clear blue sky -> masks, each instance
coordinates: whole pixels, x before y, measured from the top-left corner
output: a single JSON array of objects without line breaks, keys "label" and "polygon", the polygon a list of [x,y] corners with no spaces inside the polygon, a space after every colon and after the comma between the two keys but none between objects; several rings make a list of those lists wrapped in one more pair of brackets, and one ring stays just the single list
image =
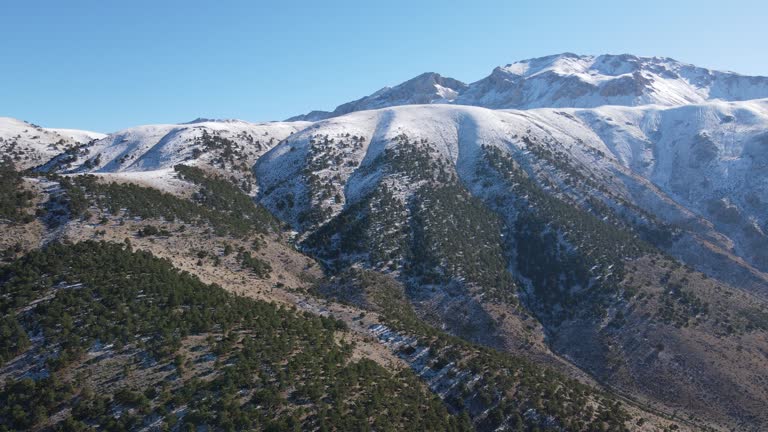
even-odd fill
[{"label": "clear blue sky", "polygon": [[0,0],[0,115],[16,117],[46,126],[89,129],[106,132],[139,124],[187,121],[197,117],[238,118],[254,121],[277,120],[313,109],[327,109],[430,70],[471,83],[487,75],[495,66],[523,59],[568,51],[582,54],[623,53],[666,56],[707,67],[732,70],[746,74],[768,75],[768,2],[731,0],[553,1],[356,1],[160,1]]}]

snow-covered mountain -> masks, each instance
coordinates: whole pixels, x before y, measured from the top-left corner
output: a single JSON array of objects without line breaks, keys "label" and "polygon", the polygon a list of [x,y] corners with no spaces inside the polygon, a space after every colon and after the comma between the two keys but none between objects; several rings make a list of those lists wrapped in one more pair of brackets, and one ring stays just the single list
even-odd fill
[{"label": "snow-covered mountain", "polygon": [[341,105],[332,112],[316,111],[291,120],[318,120],[357,111],[409,104],[444,103],[479,106],[496,109],[518,109],[566,107],[587,108],[609,105],[636,106],[654,104],[672,106],[700,103],[713,100],[738,101],[768,97],[768,77],[742,76],[736,73],[716,71],[687,64],[668,58],[625,55],[582,56],[568,53],[526,60],[495,68],[489,76],[469,85],[431,73],[421,75],[396,87],[383,89],[369,96]]},{"label": "snow-covered mountain", "polygon": [[498,68],[489,77],[469,85],[430,73],[326,112],[315,112],[283,122],[251,123],[238,120],[197,119],[188,123],[138,126],[103,136],[77,131],[47,130],[12,119],[0,119],[2,151],[22,161],[22,169],[45,164],[41,169],[69,175],[92,173],[110,180],[129,181],[184,194],[192,187],[172,169],[179,163],[200,167],[236,184],[296,232],[296,245],[321,262],[331,275],[356,266],[388,274],[408,287],[405,296],[429,323],[475,341],[504,348],[521,344],[519,334],[502,347],[508,311],[531,313],[547,330],[547,343],[563,356],[611,385],[675,405],[693,394],[698,414],[719,406],[731,417],[763,416],[766,397],[762,381],[742,378],[742,371],[761,370],[768,323],[768,176],[768,78],[711,71],[664,58],[562,55],[524,61]]},{"label": "snow-covered mountain", "polygon": [[[254,170],[260,183],[259,201],[300,233],[297,239],[304,250],[321,260],[333,272],[359,266],[392,274],[409,284],[408,297],[434,325],[482,343],[493,344],[494,324],[488,316],[506,292],[517,291],[518,299],[549,329],[548,342],[570,360],[619,388],[641,388],[665,375],[664,384],[644,394],[677,402],[687,392],[704,413],[716,406],[738,411],[749,404],[748,397],[735,402],[746,386],[734,374],[745,357],[733,350],[726,360],[716,358],[731,349],[721,336],[732,330],[701,330],[692,319],[725,323],[737,308],[732,305],[717,306],[719,293],[705,290],[706,283],[698,279],[692,267],[759,298],[768,299],[768,200],[768,99],[735,102],[713,101],[692,105],[504,110],[442,104],[401,106],[357,112],[320,121],[284,140],[258,160]],[[679,280],[670,277],[679,264],[664,263],[660,249],[688,264]],[[663,316],[680,310],[682,331],[665,324]],[[515,275],[516,288],[504,277],[506,269]],[[766,310],[756,301],[747,312]],[[662,333],[665,343],[647,343]],[[638,294],[648,286],[658,287],[656,292]],[[699,402],[710,395],[716,395],[717,402]],[[654,244],[651,253],[641,244]],[[748,361],[763,361],[758,354]]]},{"label": "snow-covered mountain", "polygon": [[315,121],[346,114],[352,112],[401,105],[443,103],[452,103],[462,91],[466,89],[467,85],[455,79],[444,77],[436,73],[429,72],[418,76],[394,87],[385,87],[374,93],[357,100],[340,105],[333,112],[321,111],[314,111],[304,115],[292,117],[288,121],[304,120]]},{"label": "snow-covered mountain", "polygon": [[251,166],[257,157],[286,137],[308,125],[300,122],[292,123],[251,123],[239,120],[217,120],[199,119],[192,122],[181,124],[165,124],[138,126],[113,133],[95,142],[70,162],[71,166],[98,172],[123,172],[150,171],[171,167],[176,164],[201,159],[206,161],[219,153],[215,151],[226,145],[204,142],[203,134],[231,141],[235,148],[230,148],[226,150],[237,154],[236,163]]},{"label": "snow-covered mountain", "polygon": [[[160,185],[173,177],[172,167],[179,163],[207,166],[237,178],[248,175],[253,165],[264,205],[308,235],[315,229],[301,223],[307,214],[322,215],[315,225],[322,225],[377,187],[385,173],[371,165],[387,148],[403,146],[400,136],[433,146],[439,156],[451,162],[464,185],[480,184],[476,169],[483,145],[497,147],[524,166],[533,166],[555,193],[569,195],[574,202],[585,202],[590,195],[599,194],[613,206],[645,209],[647,214],[632,210],[636,219],[652,217],[689,233],[668,250],[705,263],[703,241],[719,250],[706,265],[714,269],[723,255],[741,259],[757,270],[768,273],[768,214],[763,210],[768,202],[768,137],[768,101],[716,102],[669,107],[656,106],[513,110],[501,110],[441,104],[401,106],[353,113],[317,122],[280,122],[255,124],[234,120],[202,120],[185,124],[140,126],[116,132],[56,161],[66,172],[122,173],[127,176],[149,176]],[[417,186],[402,177],[396,186],[405,196]],[[568,178],[572,170],[590,181],[578,187]],[[545,146],[549,160],[531,149],[536,145]],[[470,190],[482,197],[483,188]],[[312,189],[322,183],[322,194]]]},{"label": "snow-covered mountain", "polygon": [[227,177],[246,181],[248,191],[252,186],[250,169],[258,157],[287,137],[311,124],[307,122],[281,122],[251,123],[239,120],[197,119],[187,123],[146,125],[129,128],[105,136],[77,150],[60,154],[49,162],[43,169],[74,173],[85,172],[100,174],[108,173],[115,177],[169,190],[175,190],[178,183],[174,180],[173,167],[177,164],[200,165],[227,175]]},{"label": "snow-covered mountain", "polygon": [[94,132],[70,129],[55,129],[45,128],[9,117],[0,117],[0,156],[7,156],[14,160],[16,166],[20,169],[25,169],[43,164],[67,149],[79,144],[84,144],[96,139],[104,138],[104,134]]},{"label": "snow-covered mountain", "polygon": [[[483,184],[477,170],[485,146],[497,147],[527,168],[554,194],[561,194],[583,204],[592,195],[639,218],[651,217],[687,232],[669,249],[692,260],[706,262],[707,248],[715,244],[718,251],[706,265],[713,269],[723,256],[739,257],[763,272],[768,272],[768,214],[764,211],[768,198],[768,137],[768,99],[742,102],[714,102],[676,107],[604,107],[589,109],[492,110],[476,107],[440,105],[406,106],[359,112],[318,122],[292,136],[260,158],[255,168],[263,191],[262,202],[299,229],[314,229],[301,222],[306,214],[321,214],[320,226],[365,197],[387,177],[375,162],[388,148],[430,144],[439,156],[451,162],[464,185]],[[405,177],[394,177],[385,180],[406,199],[418,185]],[[489,190],[470,187],[472,192],[483,197]],[[573,172],[585,180],[582,184],[569,178]],[[404,144],[398,137],[408,136]]]},{"label": "snow-covered mountain", "polygon": [[622,55],[583,56],[567,53],[559,55],[527,60],[496,68],[488,77],[472,84],[456,99],[456,103],[496,108],[512,108],[523,109],[545,107],[594,107],[608,105],[632,106],[654,104],[670,106],[698,103],[716,99],[730,101],[745,100],[768,97],[768,78],[743,76],[735,73],[715,71],[683,63],[669,58]]}]

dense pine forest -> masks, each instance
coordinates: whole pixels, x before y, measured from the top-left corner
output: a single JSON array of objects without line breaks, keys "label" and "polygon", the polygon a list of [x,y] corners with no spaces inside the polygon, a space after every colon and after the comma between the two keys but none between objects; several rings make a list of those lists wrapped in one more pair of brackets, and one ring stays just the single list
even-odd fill
[{"label": "dense pine forest", "polygon": [[4,158],[0,154],[0,219],[4,219],[14,223],[26,223],[34,220],[34,214],[25,211],[31,204],[34,193],[23,188],[23,175],[17,171],[12,160],[8,158]]},{"label": "dense pine forest", "polygon": [[[439,400],[422,388],[410,371],[392,372],[369,360],[351,360],[352,346],[335,336],[346,332],[344,322],[302,313],[267,303],[236,296],[173,268],[168,262],[122,244],[87,242],[75,244],[55,244],[22,258],[0,271],[3,363],[24,352],[36,360],[29,373],[42,374],[41,379],[8,378],[0,394],[0,429],[7,430],[50,428],[56,430],[131,430],[152,424],[171,429],[178,426],[188,429],[205,425],[217,430],[367,430],[395,430],[414,427],[420,430],[470,430],[467,420],[449,414]],[[117,387],[98,380],[95,372],[111,358],[122,358]],[[141,385],[131,378],[144,375],[158,380]]]}]

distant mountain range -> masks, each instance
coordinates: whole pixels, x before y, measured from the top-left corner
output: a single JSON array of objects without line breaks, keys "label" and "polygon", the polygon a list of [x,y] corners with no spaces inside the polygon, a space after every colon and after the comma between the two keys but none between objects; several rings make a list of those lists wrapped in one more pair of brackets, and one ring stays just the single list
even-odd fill
[{"label": "distant mountain range", "polygon": [[340,105],[333,111],[315,111],[288,119],[314,121],[346,114],[350,112],[410,104],[424,104],[441,103],[478,106],[494,109],[523,109],[553,107],[588,108],[609,105],[633,106],[655,104],[669,106],[700,103],[712,100],[738,101],[768,97],[768,77],[743,76],[732,72],[715,71],[683,63],[670,58],[621,55],[582,56],[569,53],[525,60],[495,68],[489,76],[473,83],[469,84],[434,73],[426,73],[393,87],[386,87],[368,96]]}]

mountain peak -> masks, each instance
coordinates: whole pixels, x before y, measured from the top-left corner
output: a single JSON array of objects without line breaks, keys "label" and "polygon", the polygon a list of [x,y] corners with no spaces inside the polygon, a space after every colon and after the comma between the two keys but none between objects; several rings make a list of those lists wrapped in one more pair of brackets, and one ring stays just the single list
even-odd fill
[{"label": "mountain peak", "polygon": [[435,81],[441,79],[442,77],[439,73],[433,72],[425,72],[421,74],[410,80],[408,81],[427,80],[431,80]]},{"label": "mountain peak", "polygon": [[308,114],[292,117],[288,121],[306,120],[315,121],[338,116],[357,111],[383,108],[393,106],[417,104],[446,103],[452,103],[468,85],[456,79],[443,76],[434,72],[425,72],[394,87],[385,87],[368,96],[338,106],[333,112],[321,111],[313,111]]},{"label": "mountain peak", "polygon": [[185,125],[191,124],[206,123],[240,123],[245,121],[237,119],[215,119],[209,118],[199,117],[195,119],[187,122],[179,123]]},{"label": "mountain peak", "polygon": [[554,68],[585,64],[589,62],[590,56],[581,56],[571,53],[563,53],[543,57],[527,59],[516,62],[495,68],[494,71],[500,71],[522,76],[530,76],[543,71]]},{"label": "mountain peak", "polygon": [[497,67],[487,77],[468,85],[460,81],[432,72],[423,73],[394,87],[386,87],[368,96],[340,105],[332,112],[316,111],[289,119],[314,121],[358,111],[401,105],[443,103],[479,106],[496,109],[564,108],[590,108],[607,105],[633,106],[646,105],[676,106],[715,100],[738,101],[764,98],[768,97],[768,77],[748,77],[731,72],[715,71],[685,63],[666,57],[645,57],[627,54],[582,55],[567,52],[523,60]]},{"label": "mountain peak", "polygon": [[561,75],[566,76],[584,73],[594,75],[616,76],[633,73],[645,69],[651,69],[655,67],[664,66],[671,68],[694,67],[667,57],[643,57],[627,54],[580,55],[567,52],[559,54],[524,60],[498,67],[493,72],[530,77],[546,72],[551,72]]}]

